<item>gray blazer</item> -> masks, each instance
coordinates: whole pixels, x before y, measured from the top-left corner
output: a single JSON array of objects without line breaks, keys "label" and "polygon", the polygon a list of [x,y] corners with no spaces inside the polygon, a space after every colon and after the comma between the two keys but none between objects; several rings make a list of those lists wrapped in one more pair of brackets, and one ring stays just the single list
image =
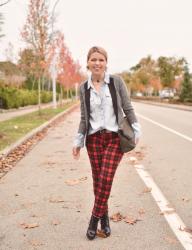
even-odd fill
[{"label": "gray blazer", "polygon": [[[137,121],[137,119],[135,115],[134,110],[131,104],[130,98],[128,94],[127,88],[123,80],[118,76],[114,75],[110,75],[110,83],[108,84],[110,91],[112,99],[114,110],[119,128],[120,130],[122,126],[123,117],[126,116],[130,124],[132,124]],[[88,90],[87,85],[87,80],[80,85],[80,89],[81,117],[79,126],[78,133],[81,133],[85,135],[88,133],[89,127],[90,102],[90,90]]]}]

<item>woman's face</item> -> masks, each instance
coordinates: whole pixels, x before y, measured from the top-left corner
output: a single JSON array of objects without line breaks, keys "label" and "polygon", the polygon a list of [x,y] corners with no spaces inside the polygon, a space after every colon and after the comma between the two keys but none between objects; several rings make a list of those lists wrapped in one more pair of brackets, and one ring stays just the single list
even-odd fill
[{"label": "woman's face", "polygon": [[87,65],[92,74],[97,75],[101,75],[105,72],[107,63],[105,56],[102,54],[97,52],[93,52],[95,53],[92,53],[88,61]]}]

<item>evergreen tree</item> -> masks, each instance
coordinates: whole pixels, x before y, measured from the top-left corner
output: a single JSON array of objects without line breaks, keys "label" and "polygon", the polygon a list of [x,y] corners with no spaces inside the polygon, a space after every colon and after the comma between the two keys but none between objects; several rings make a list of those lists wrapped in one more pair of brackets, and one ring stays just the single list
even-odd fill
[{"label": "evergreen tree", "polygon": [[188,66],[186,65],[184,69],[184,76],[181,87],[181,92],[180,97],[181,101],[188,102],[192,102],[192,81],[191,76],[189,72]]}]

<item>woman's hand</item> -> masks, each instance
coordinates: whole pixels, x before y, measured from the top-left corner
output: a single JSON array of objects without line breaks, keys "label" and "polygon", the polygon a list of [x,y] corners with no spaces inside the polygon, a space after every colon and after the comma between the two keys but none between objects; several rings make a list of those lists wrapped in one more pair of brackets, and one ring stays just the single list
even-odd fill
[{"label": "woman's hand", "polygon": [[73,147],[72,153],[74,158],[74,159],[78,160],[80,157],[80,152],[81,148],[79,147]]}]

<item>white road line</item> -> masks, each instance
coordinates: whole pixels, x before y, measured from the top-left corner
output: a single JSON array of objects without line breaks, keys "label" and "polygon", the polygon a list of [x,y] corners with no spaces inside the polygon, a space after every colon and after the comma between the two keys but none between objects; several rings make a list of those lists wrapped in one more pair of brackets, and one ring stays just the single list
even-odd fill
[{"label": "white road line", "polygon": [[168,130],[168,131],[173,133],[191,142],[192,142],[192,138],[176,131],[168,127],[153,120],[142,115],[137,113],[137,116],[154,124],[166,130]]},{"label": "white road line", "polygon": [[183,230],[186,228],[186,227],[182,220],[178,215],[173,208],[170,207],[170,204],[161,191],[155,183],[152,178],[149,174],[145,169],[143,165],[138,165],[138,163],[135,167],[137,172],[148,188],[151,188],[151,193],[154,199],[159,207],[161,211],[168,223],[171,228],[182,245],[186,250],[191,250],[192,248],[192,241],[191,234]]}]

